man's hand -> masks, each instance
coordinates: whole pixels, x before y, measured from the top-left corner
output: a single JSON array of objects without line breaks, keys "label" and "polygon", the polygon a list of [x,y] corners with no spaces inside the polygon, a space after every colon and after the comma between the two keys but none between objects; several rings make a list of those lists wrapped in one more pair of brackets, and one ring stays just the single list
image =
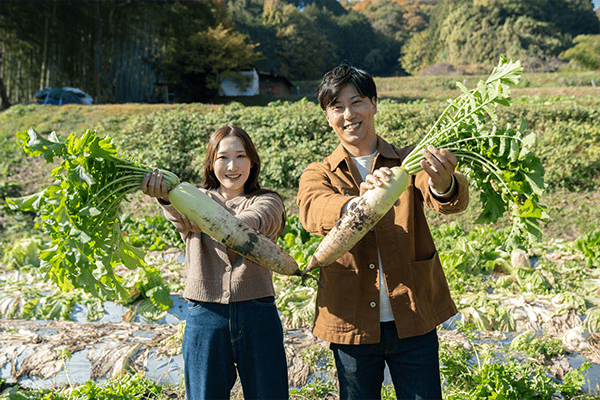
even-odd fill
[{"label": "man's hand", "polygon": [[426,171],[429,176],[429,184],[432,189],[439,193],[445,194],[450,190],[452,183],[452,176],[455,170],[457,163],[457,159],[452,153],[445,149],[439,150],[430,144],[422,153],[426,160],[422,160],[420,164],[424,171]]},{"label": "man's hand", "polygon": [[[369,190],[373,189],[376,187],[381,187],[385,183],[391,182],[392,171],[387,167],[382,167],[374,171],[373,173],[366,176],[364,182],[361,183],[359,188],[361,196]],[[397,199],[394,205],[395,206],[399,205],[399,199]]]}]

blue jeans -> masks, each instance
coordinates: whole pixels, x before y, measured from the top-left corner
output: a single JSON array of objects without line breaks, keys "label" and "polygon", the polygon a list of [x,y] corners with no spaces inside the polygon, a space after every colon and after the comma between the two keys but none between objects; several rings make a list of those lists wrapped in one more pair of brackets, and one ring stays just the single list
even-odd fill
[{"label": "blue jeans", "polygon": [[258,399],[271,400],[288,399],[288,383],[286,358],[283,343],[283,330],[273,297],[226,304],[189,301],[182,348],[184,361],[184,374],[187,400],[212,400],[229,399],[238,373],[241,382],[245,399]]},{"label": "blue jeans", "polygon": [[425,335],[399,339],[394,322],[381,322],[381,341],[376,344],[354,345],[341,345],[332,343],[330,347],[334,355],[338,375],[340,390],[340,400],[362,400],[381,399],[381,393],[384,376],[385,363],[388,365],[396,393],[397,399],[431,400],[442,399],[438,352],[439,346],[437,334],[435,329]]}]

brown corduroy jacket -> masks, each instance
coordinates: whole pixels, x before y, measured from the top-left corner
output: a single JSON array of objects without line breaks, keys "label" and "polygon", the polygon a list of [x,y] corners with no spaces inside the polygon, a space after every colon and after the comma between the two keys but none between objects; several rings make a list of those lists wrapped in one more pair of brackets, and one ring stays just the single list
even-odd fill
[{"label": "brown corduroy jacket", "polygon": [[[457,309],[450,295],[449,289],[424,212],[424,204],[441,214],[457,213],[467,208],[469,196],[467,179],[458,170],[454,174],[458,188],[457,194],[447,202],[439,202],[429,189],[428,175],[423,171],[410,177],[410,184],[400,197],[400,204],[392,208],[358,244],[333,264],[320,269],[320,280],[324,287],[318,289],[314,333],[320,339],[339,344],[361,344],[378,343],[380,339],[379,306],[379,274],[377,248],[379,248],[392,309],[400,339],[425,334],[455,314]],[[310,232],[324,237],[333,227],[347,201],[359,195],[359,186],[362,181],[359,173],[345,148],[341,145],[323,161],[310,164],[302,174],[297,200],[301,223]],[[378,137],[377,154],[373,169],[398,166],[409,153],[411,148],[398,149]]]}]

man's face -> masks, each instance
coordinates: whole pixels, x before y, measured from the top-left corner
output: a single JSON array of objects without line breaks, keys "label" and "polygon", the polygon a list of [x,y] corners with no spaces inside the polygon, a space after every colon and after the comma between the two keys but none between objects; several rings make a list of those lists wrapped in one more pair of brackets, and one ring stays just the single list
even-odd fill
[{"label": "man's face", "polygon": [[346,84],[341,89],[337,97],[336,101],[326,108],[325,115],[329,124],[333,129],[341,142],[348,151],[354,156],[363,156],[372,154],[376,149],[377,139],[374,126],[374,116],[377,111],[377,105],[376,100],[361,96],[353,84]]}]

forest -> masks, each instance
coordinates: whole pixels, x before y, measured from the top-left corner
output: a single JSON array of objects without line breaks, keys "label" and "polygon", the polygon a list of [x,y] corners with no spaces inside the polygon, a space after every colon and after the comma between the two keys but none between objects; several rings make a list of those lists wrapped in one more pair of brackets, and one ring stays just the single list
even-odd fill
[{"label": "forest", "polygon": [[312,0],[280,0],[146,1],[124,0],[89,2],[67,1],[3,2],[0,9],[0,107],[30,102],[35,91],[52,86],[71,86],[80,88],[92,96],[96,103],[156,102],[156,92],[168,83],[178,102],[212,102],[216,97],[220,78],[241,70],[254,68],[295,81],[318,80],[323,73],[343,61],[366,70],[374,76],[437,75],[455,75],[483,73],[493,67],[500,55],[521,60],[527,72],[551,72],[561,70],[596,70],[600,68],[600,20],[591,0],[367,0],[360,1]]}]

